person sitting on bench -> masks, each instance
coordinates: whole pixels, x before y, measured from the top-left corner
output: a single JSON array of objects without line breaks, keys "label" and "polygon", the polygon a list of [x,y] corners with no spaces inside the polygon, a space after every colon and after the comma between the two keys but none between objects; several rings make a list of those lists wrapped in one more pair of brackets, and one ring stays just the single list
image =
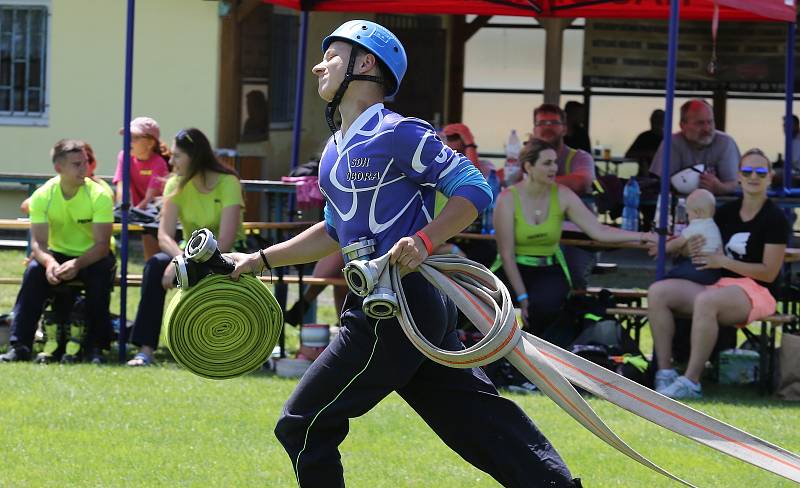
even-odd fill
[{"label": "person sitting on bench", "polygon": [[173,258],[183,252],[176,238],[177,224],[181,224],[184,237],[188,238],[195,229],[208,228],[216,237],[220,250],[224,252],[244,248],[244,233],[242,219],[244,205],[240,180],[235,171],[224,165],[217,159],[205,134],[196,128],[187,128],[178,132],[174,139],[171,151],[174,173],[167,182],[164,189],[164,200],[158,231],[159,252],[146,261],[142,277],[141,295],[131,338],[131,342],[139,347],[139,352],[126,364],[135,367],[152,365],[159,341],[165,300],[167,290],[176,286],[175,267],[170,265]]},{"label": "person sitting on bench", "polygon": [[[91,349],[88,358],[94,363],[103,362],[102,349],[109,349],[112,333],[109,308],[111,283],[115,260],[110,248],[113,218],[113,200],[102,186],[87,177],[88,160],[83,141],[62,139],[56,143],[51,152],[52,161],[58,175],[50,179],[33,193],[30,203],[32,259],[26,269],[15,307],[15,313],[10,332],[11,349],[0,357],[1,362],[29,360],[35,332],[45,301],[57,285],[77,279],[83,283],[86,293],[86,314],[87,334],[83,344]],[[77,360],[86,354],[69,354],[69,360]]]},{"label": "person sitting on bench", "polygon": [[568,187],[557,182],[557,148],[544,140],[532,139],[525,146],[519,156],[522,173],[526,176],[522,181],[507,188],[498,197],[494,214],[494,225],[499,255],[491,270],[499,273],[501,268],[508,287],[521,311],[526,330],[535,335],[554,341],[548,330],[556,324],[569,296],[572,278],[559,245],[564,218],[568,218],[593,239],[602,242],[656,242],[656,235],[652,233],[631,232],[602,225],[576,194]]},{"label": "person sitting on bench", "polygon": [[[738,178],[743,193],[742,197],[721,207],[715,214],[714,219],[721,232],[724,252],[702,253],[705,240],[701,235],[689,239],[681,251],[691,256],[698,269],[721,269],[723,277],[714,284],[706,286],[684,279],[666,279],[652,284],[648,291],[648,319],[651,327],[658,370],[655,379],[655,388],[657,392],[675,399],[702,397],[700,379],[717,340],[720,325],[740,327],[773,314],[777,307],[772,290],[781,269],[789,232],[789,225],[781,209],[767,197],[767,190],[771,182],[772,170],[770,160],[757,148],[744,153],[739,163]],[[673,355],[672,344],[675,331],[675,314],[692,316],[690,358],[684,375],[679,377],[672,364]],[[649,253],[657,252],[654,245]]]}]

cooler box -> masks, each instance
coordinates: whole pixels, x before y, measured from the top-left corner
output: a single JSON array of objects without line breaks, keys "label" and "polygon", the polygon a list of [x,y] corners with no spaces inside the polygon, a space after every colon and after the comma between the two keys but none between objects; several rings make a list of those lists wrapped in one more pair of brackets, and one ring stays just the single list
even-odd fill
[{"label": "cooler box", "polygon": [[747,384],[754,383],[758,380],[759,364],[759,353],[756,351],[740,349],[730,349],[720,352],[719,361],[719,384]]}]

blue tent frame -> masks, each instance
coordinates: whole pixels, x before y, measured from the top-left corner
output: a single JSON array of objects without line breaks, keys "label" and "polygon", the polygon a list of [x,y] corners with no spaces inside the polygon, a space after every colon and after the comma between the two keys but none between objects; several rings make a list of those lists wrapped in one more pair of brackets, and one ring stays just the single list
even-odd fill
[{"label": "blue tent frame", "polygon": [[123,157],[122,173],[123,185],[123,192],[121,212],[122,227],[121,238],[121,269],[120,298],[120,321],[118,341],[120,363],[124,362],[126,358],[127,332],[127,275],[128,253],[128,226],[130,203],[130,149],[131,140],[130,123],[132,116],[132,85],[134,42],[135,0],[127,0],[126,31],[125,76],[124,88],[123,143],[122,153]]}]

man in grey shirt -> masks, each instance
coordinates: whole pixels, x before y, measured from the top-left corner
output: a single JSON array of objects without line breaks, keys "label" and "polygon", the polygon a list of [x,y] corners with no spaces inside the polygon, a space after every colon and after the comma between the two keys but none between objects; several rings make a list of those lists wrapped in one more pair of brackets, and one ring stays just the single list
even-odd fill
[{"label": "man in grey shirt", "polygon": [[[683,104],[680,110],[680,132],[673,134],[671,138],[672,143],[669,176],[680,170],[701,163],[705,164],[706,171],[700,178],[700,187],[708,190],[717,195],[732,194],[738,186],[737,176],[740,153],[735,141],[727,134],[715,129],[713,109],[704,99],[692,99]],[[664,142],[663,140],[652,161],[650,172],[661,177],[662,155]]]}]

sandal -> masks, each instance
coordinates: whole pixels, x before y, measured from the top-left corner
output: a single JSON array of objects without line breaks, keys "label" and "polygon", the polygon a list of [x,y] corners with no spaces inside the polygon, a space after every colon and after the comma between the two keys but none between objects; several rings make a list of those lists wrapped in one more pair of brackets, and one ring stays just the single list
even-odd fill
[{"label": "sandal", "polygon": [[149,366],[153,364],[153,358],[147,354],[142,352],[138,352],[132,359],[127,362],[127,365],[133,367],[138,367]]}]

